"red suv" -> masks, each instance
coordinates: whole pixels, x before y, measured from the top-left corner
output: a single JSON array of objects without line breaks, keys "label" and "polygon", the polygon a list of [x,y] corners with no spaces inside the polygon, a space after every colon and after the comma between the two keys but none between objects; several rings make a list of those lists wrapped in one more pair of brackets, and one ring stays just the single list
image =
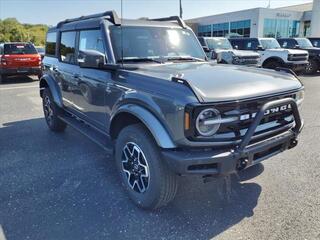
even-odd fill
[{"label": "red suv", "polygon": [[29,43],[24,43],[20,42],[18,43],[0,43],[0,84],[4,76],[15,75],[37,75],[39,78],[41,75],[41,57],[38,53],[33,44]]}]

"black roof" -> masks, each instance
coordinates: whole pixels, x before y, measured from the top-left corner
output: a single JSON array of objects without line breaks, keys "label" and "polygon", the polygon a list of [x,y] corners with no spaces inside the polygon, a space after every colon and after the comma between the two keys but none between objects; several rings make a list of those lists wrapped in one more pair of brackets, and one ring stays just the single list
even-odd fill
[{"label": "black roof", "polygon": [[108,11],[103,13],[95,14],[72,19],[67,19],[58,23],[56,27],[53,27],[48,30],[48,32],[56,31],[58,29],[67,30],[71,30],[87,28],[92,28],[96,27],[100,25],[102,21],[108,21],[110,24],[118,26],[143,26],[176,27],[181,27],[185,28],[187,27],[182,19],[176,16],[169,17],[165,18],[153,19],[139,19],[135,20],[131,19],[122,19],[118,17],[115,11]]}]

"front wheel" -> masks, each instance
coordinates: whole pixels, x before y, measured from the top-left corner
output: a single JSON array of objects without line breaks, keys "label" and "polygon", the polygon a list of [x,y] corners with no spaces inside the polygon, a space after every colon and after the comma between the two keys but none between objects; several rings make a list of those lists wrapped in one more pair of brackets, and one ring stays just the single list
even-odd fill
[{"label": "front wheel", "polygon": [[64,131],[67,125],[59,118],[59,114],[62,110],[57,106],[53,100],[50,90],[47,88],[45,89],[44,89],[42,98],[43,100],[43,109],[46,122],[50,130],[54,131],[55,132],[60,132]]},{"label": "front wheel", "polygon": [[124,128],[120,133],[116,141],[115,150],[115,158],[118,170],[123,184],[128,194],[135,204],[144,209],[157,209],[167,204],[174,199],[178,187],[177,180],[177,176],[169,169],[167,165],[161,157],[158,146],[152,136],[144,126],[140,124],[135,124]]},{"label": "front wheel", "polygon": [[317,60],[311,59],[310,58],[309,62],[306,67],[305,72],[305,73],[310,75],[315,74],[318,70],[320,66],[319,67],[319,62],[315,61]]}]

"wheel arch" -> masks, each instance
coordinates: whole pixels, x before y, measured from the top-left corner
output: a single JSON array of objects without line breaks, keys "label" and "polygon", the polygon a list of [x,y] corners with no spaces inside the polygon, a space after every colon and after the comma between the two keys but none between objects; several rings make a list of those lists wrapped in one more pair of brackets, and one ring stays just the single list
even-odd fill
[{"label": "wheel arch", "polygon": [[285,63],[283,59],[282,58],[273,56],[274,57],[270,57],[264,60],[264,63],[263,61],[262,66],[265,66],[265,64],[273,61],[282,63],[283,65]]},{"label": "wheel arch", "polygon": [[63,106],[62,98],[59,86],[58,85],[54,79],[50,76],[46,74],[42,76],[39,83],[40,91],[40,95],[42,98],[43,91],[45,88],[49,88],[51,92],[54,102],[60,107],[62,108]]},{"label": "wheel arch", "polygon": [[113,140],[116,139],[120,131],[125,127],[131,124],[140,123],[144,125],[149,131],[154,138],[159,147],[164,148],[175,148],[177,147],[171,138],[168,132],[158,119],[148,110],[138,105],[134,104],[127,104],[120,107],[116,113],[111,117],[110,121],[109,132],[110,136]]}]

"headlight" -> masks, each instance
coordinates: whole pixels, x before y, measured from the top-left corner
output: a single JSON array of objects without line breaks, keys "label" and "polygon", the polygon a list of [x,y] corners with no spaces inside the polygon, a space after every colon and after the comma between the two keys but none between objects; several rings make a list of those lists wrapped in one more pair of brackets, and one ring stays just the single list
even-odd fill
[{"label": "headlight", "polygon": [[214,135],[218,130],[220,126],[221,122],[221,116],[218,110],[213,108],[208,108],[210,109],[206,109],[200,112],[196,120],[196,128],[199,134],[206,137]]},{"label": "headlight", "polygon": [[299,108],[302,104],[304,99],[305,93],[305,92],[306,91],[303,90],[299,91],[297,94],[296,92],[295,99],[298,106]]}]

